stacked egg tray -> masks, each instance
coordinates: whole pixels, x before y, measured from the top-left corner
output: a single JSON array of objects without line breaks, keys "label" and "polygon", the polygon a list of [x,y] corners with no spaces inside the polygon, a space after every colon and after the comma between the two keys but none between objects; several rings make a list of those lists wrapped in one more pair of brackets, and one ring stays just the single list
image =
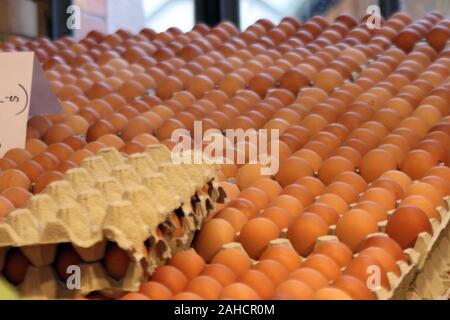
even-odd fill
[{"label": "stacked egg tray", "polygon": [[[163,145],[151,145],[142,153],[132,155],[126,158],[115,149],[103,149],[95,156],[84,160],[80,168],[73,169],[67,172],[64,179],[50,184],[44,193],[32,197],[27,208],[13,211],[0,226],[0,276],[3,271],[8,250],[17,246],[31,263],[22,282],[17,287],[24,299],[34,299],[73,298],[95,292],[111,297],[121,296],[125,292],[138,290],[142,282],[147,280],[156,267],[166,261],[173,254],[190,246],[195,232],[199,228],[217,201],[224,201],[224,193],[217,183],[215,166],[208,164],[172,164],[170,151]],[[80,265],[80,289],[72,290],[58,277],[54,264],[58,246],[72,244],[83,261]],[[110,241],[129,254],[129,262],[125,277],[119,280],[113,279],[106,271],[101,261]],[[174,211],[179,218],[184,232],[178,239],[166,233],[157,233],[156,230],[174,230],[170,216]]]},{"label": "stacked egg tray", "polygon": [[[391,290],[388,290],[381,286],[374,290],[375,295],[378,300],[389,300],[448,299],[450,292],[450,259],[448,255],[450,248],[450,197],[446,197],[444,202],[444,206],[437,208],[441,219],[440,222],[435,219],[431,220],[433,232],[433,236],[425,232],[420,233],[413,248],[405,249],[406,261],[396,261],[400,271],[400,277],[392,272],[386,273]],[[334,235],[335,231],[335,225],[329,226],[329,235],[325,236],[319,237],[316,243],[316,247],[324,242],[331,241],[339,241],[338,237]],[[293,247],[290,241],[287,237],[287,229],[283,229],[281,234],[281,238],[270,241],[269,246],[278,245],[287,245]],[[222,249],[238,248],[247,254],[242,245],[238,242],[234,242],[223,245]],[[386,221],[378,222],[379,228],[379,233],[384,234]],[[306,257],[298,257],[303,261]],[[252,260],[255,264],[259,261]],[[372,236],[376,234],[371,234],[366,237]],[[392,214],[394,210],[389,213]]]}]

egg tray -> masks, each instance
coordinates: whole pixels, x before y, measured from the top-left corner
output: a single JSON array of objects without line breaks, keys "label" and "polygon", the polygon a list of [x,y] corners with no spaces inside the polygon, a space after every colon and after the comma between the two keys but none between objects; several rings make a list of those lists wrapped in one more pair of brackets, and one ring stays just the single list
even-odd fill
[{"label": "egg tray", "polygon": [[[433,236],[424,232],[419,235],[414,247],[404,250],[407,261],[396,261],[400,271],[400,276],[390,272],[386,273],[391,290],[382,287],[377,288],[374,292],[378,300],[396,300],[419,299],[447,299],[450,293],[450,276],[448,272],[450,268],[450,197],[444,198],[444,206],[437,209],[441,218],[441,223],[433,218],[431,221],[433,232]],[[323,242],[339,240],[335,234],[335,225],[329,226],[329,235],[319,237],[316,243],[316,247]],[[292,246],[287,236],[287,229],[281,230],[281,238],[276,239],[269,242],[269,246],[282,244]],[[238,248],[244,252],[246,251],[239,242],[233,242],[224,245],[221,249],[234,248]],[[379,234],[383,234],[386,226],[386,221],[378,223],[380,232]],[[305,257],[299,257],[302,262]],[[390,210],[389,214],[392,214],[394,210]],[[258,262],[252,259],[253,263]],[[236,238],[239,239],[239,233]]]},{"label": "egg tray", "polygon": [[[449,209],[450,203],[448,198],[446,198],[443,207],[437,208],[441,218],[440,222],[435,219],[430,220],[433,232],[432,236],[426,232],[420,233],[413,248],[404,250],[408,263],[398,262],[399,268],[401,272],[400,276],[390,273],[387,274],[391,289],[389,291],[384,288],[379,289],[375,292],[379,300],[385,300],[389,299],[396,300],[405,300],[411,298],[411,288],[415,286],[417,280],[425,275],[426,279],[428,274],[427,269],[427,265],[433,266],[434,257],[440,250],[441,245],[447,243],[450,226],[450,213]],[[443,257],[448,261],[448,251]],[[434,273],[437,270],[433,267],[431,267]]]},{"label": "egg tray", "polygon": [[[113,148],[100,150],[97,155],[84,160],[79,168],[68,170],[63,180],[51,183],[44,193],[31,197],[27,208],[13,211],[0,226],[0,274],[3,270],[8,250],[18,246],[30,262],[24,281],[17,287],[25,299],[49,299],[78,297],[97,291],[109,297],[117,297],[126,292],[138,290],[141,283],[147,279],[157,266],[165,262],[174,253],[190,246],[193,237],[217,201],[224,201],[225,194],[218,184],[216,176],[217,167],[210,164],[175,164],[171,162],[171,152],[163,145],[151,145],[142,153],[125,157]],[[58,277],[53,264],[59,246],[70,243],[83,261],[80,265],[80,288],[70,290],[67,284]],[[109,276],[101,262],[108,242],[113,242],[128,253],[130,261],[125,277],[118,281]],[[184,231],[178,239],[170,236],[175,227],[171,218],[174,212],[179,218]],[[166,231],[162,233],[156,232],[159,228]]]},{"label": "egg tray", "polygon": [[[410,291],[407,295],[408,299],[447,300],[450,293],[450,227],[448,222],[447,224],[432,246],[426,259],[422,264],[420,270],[411,286]],[[441,217],[445,216],[447,220],[450,219],[450,211],[441,209]],[[447,197],[447,203],[450,207],[450,201]],[[428,240],[430,238],[428,234],[427,236]]]}]

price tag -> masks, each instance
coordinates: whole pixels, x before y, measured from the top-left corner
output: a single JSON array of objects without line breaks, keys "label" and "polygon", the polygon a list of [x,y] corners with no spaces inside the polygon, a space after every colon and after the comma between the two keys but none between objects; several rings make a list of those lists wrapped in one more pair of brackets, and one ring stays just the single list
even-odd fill
[{"label": "price tag", "polygon": [[11,52],[6,53],[0,53],[0,158],[9,150],[13,148],[24,148],[25,146],[27,123],[29,116],[39,115],[58,114],[63,111],[56,97],[52,91],[42,69],[33,52]]}]

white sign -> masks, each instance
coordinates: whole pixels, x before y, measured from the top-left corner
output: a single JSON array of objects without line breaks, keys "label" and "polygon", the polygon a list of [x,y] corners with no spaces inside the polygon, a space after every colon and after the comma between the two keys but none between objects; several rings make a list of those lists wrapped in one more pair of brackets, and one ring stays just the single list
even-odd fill
[{"label": "white sign", "polygon": [[13,148],[25,148],[26,136],[27,122],[30,115],[44,115],[61,113],[61,107],[56,97],[50,87],[43,71],[33,52],[10,52],[6,53],[0,53],[0,158],[9,150]]}]

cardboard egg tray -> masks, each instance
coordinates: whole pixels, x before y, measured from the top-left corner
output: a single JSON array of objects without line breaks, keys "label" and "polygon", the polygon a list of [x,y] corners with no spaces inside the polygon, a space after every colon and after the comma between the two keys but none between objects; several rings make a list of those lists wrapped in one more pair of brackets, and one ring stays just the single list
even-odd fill
[{"label": "cardboard egg tray", "polygon": [[[84,160],[80,168],[69,170],[63,180],[50,184],[44,192],[31,198],[27,208],[13,211],[4,223],[0,223],[0,276],[3,271],[8,250],[18,246],[30,262],[24,281],[17,286],[23,298],[32,299],[74,298],[98,291],[109,297],[117,297],[128,291],[136,291],[157,266],[165,262],[175,252],[190,246],[193,236],[217,201],[224,201],[225,193],[218,185],[215,166],[208,164],[175,164],[171,162],[171,152],[163,145],[151,145],[144,152],[125,157],[115,149],[103,149],[95,156]],[[71,244],[83,261],[80,265],[80,288],[70,289],[66,282],[61,281],[55,270],[54,265],[59,246]],[[130,259],[125,277],[118,281],[109,276],[102,262],[108,242],[113,242],[128,253]],[[170,235],[176,229],[171,219],[173,212],[178,216],[184,231],[181,237],[175,238]]]},{"label": "cardboard egg tray", "polygon": [[[446,217],[447,225],[443,228],[434,228],[442,232],[434,239],[427,235],[422,238],[422,251],[428,250],[428,254],[425,260],[421,261],[419,273],[412,284],[410,290],[407,294],[408,299],[446,300],[447,300],[450,293],[450,234],[450,227],[448,221],[450,218],[450,213],[448,208],[441,208],[441,217]],[[450,207],[450,200],[448,197],[446,200],[448,206]]]},{"label": "cardboard egg tray", "polygon": [[[376,289],[374,292],[378,300],[434,299],[448,299],[450,294],[450,208],[450,197],[447,197],[444,202],[444,206],[437,209],[441,218],[440,222],[434,219],[431,220],[433,232],[433,236],[425,232],[419,234],[418,238],[415,244],[414,248],[404,250],[407,261],[398,261],[397,264],[400,270],[400,276],[388,271],[387,276],[391,290],[381,287]],[[339,240],[335,235],[335,225],[329,226],[329,235],[318,238],[316,246],[323,242]],[[268,245],[292,245],[287,237],[287,229],[281,230],[281,238],[273,240]],[[239,242],[234,242],[223,245],[222,249],[237,248],[245,252],[245,250]],[[387,221],[379,222],[379,228],[380,234],[384,232]],[[299,259],[303,260],[306,258],[300,256]],[[395,210],[392,210],[388,213],[390,214]],[[253,259],[253,263],[258,263]],[[239,233],[236,238],[239,239]]]}]

